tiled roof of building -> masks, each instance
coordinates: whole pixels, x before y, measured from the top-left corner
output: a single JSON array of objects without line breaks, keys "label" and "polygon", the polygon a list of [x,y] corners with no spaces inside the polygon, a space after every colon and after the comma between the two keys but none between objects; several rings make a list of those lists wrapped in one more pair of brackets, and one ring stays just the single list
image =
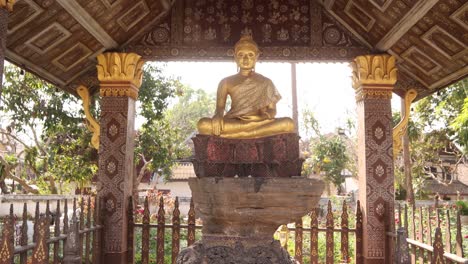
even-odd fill
[{"label": "tiled roof of building", "polygon": [[468,185],[466,185],[455,179],[452,183],[448,184],[439,183],[438,181],[434,180],[430,179],[432,180],[427,180],[424,185],[424,189],[432,194],[434,194],[438,193],[441,195],[457,195],[459,191],[461,196],[462,195],[468,195]]}]

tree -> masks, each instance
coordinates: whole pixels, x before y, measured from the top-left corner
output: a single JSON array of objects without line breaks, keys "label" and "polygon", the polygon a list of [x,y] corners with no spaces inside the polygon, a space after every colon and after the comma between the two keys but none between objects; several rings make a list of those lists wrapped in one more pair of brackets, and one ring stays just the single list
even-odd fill
[{"label": "tree", "polygon": [[139,171],[136,172],[133,183],[133,195],[138,198],[138,186],[145,174],[155,172],[166,179],[170,177],[172,169],[177,159],[187,154],[187,147],[180,142],[182,142],[179,129],[169,124],[165,117],[165,112],[167,109],[169,101],[181,87],[179,80],[174,78],[165,76],[163,72],[163,67],[158,67],[149,63],[144,69],[143,82],[140,88],[138,100],[141,105],[138,114],[144,117],[145,121],[137,133],[135,148],[135,165],[141,165]]},{"label": "tree", "polygon": [[[356,176],[356,147],[352,140],[343,135],[337,135],[333,134],[323,135],[320,130],[320,126],[312,111],[305,109],[303,112],[303,124],[306,130],[306,134],[311,136],[304,141],[307,142],[308,147],[302,173],[305,175],[322,173],[327,187],[328,194],[330,194],[330,184],[335,185],[339,193],[342,192],[341,188],[344,181],[342,171],[346,169]],[[346,126],[348,131],[354,130],[354,122],[349,118],[346,122]]]},{"label": "tree", "polygon": [[425,126],[424,130],[438,130],[441,128],[446,128],[447,135],[457,144],[463,148],[465,153],[467,152],[468,144],[468,77],[444,89],[439,91],[431,96],[426,97],[420,100],[416,106],[416,116],[419,122]]},{"label": "tree", "polygon": [[192,135],[196,130],[197,121],[204,117],[209,117],[213,115],[215,110],[216,102],[214,94],[209,94],[205,91],[201,89],[195,89],[185,86],[177,92],[178,100],[174,105],[167,110],[166,115],[167,120],[172,126],[180,129],[181,133],[181,138],[185,140]]},{"label": "tree", "polygon": [[[7,122],[6,128],[0,130],[3,137],[2,144],[10,146],[10,154],[16,157],[14,163],[8,162],[4,157],[0,158],[4,168],[0,180],[0,185],[3,186],[6,178],[14,179],[28,192],[38,192],[32,189],[29,182],[14,173],[11,168],[23,164],[35,174],[34,183],[47,182],[41,190],[43,192],[57,193],[56,181],[89,181],[93,175],[91,172],[96,170],[96,158],[89,158],[95,155],[89,145],[90,136],[82,122],[81,114],[79,110],[77,97],[59,90],[54,86],[38,78],[34,75],[19,69],[14,66],[6,66],[5,71],[5,80],[3,95],[1,99],[3,122]],[[68,155],[73,157],[74,161],[67,161],[62,158]]]},{"label": "tree", "polygon": [[341,186],[344,182],[344,178],[342,175],[342,171],[346,168],[349,161],[350,160],[347,154],[347,150],[346,145],[340,136],[334,135],[330,136],[321,136],[316,140],[312,141],[310,146],[312,155],[307,162],[311,164],[311,168],[317,173],[324,172],[324,179],[327,185],[329,195],[330,193],[329,184],[333,184],[337,187],[338,193],[341,193]]}]

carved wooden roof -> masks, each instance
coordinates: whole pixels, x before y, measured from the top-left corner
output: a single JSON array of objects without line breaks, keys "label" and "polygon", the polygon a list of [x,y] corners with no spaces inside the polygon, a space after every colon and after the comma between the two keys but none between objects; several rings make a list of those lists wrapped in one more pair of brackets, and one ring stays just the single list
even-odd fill
[{"label": "carved wooden roof", "polygon": [[397,57],[399,71],[398,92],[415,87],[422,97],[468,76],[468,3],[464,0],[175,0],[18,0],[9,19],[6,58],[72,93],[78,83],[97,88],[95,56],[107,50],[115,50],[136,52],[148,60],[231,60],[233,44],[238,40],[241,32],[251,32],[261,48],[261,59],[275,61],[349,61],[357,55],[386,52]]}]

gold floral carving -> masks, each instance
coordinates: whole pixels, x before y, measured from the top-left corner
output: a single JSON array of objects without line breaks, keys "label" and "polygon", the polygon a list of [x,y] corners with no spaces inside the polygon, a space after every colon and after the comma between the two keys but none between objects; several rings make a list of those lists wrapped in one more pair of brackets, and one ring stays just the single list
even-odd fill
[{"label": "gold floral carving", "polygon": [[395,159],[397,155],[398,155],[402,148],[402,138],[405,133],[406,133],[410,116],[410,107],[417,95],[417,91],[415,89],[411,89],[406,92],[404,98],[405,110],[405,114],[402,118],[400,122],[394,127],[393,132],[393,158]]},{"label": "gold floral carving", "polygon": [[84,111],[87,121],[87,126],[88,128],[93,134],[91,141],[92,146],[96,149],[99,149],[100,126],[96,120],[92,115],[89,108],[90,104],[90,99],[89,92],[88,88],[82,85],[80,85],[77,89],[77,91],[78,95],[82,98]]},{"label": "gold floral carving", "polygon": [[109,52],[97,56],[98,62],[97,68],[98,74],[98,78],[101,83],[100,94],[102,96],[127,96],[136,99],[138,94],[138,90],[141,85],[143,76],[142,67],[144,63],[140,56],[134,53],[123,53]]},{"label": "gold floral carving", "polygon": [[392,90],[397,80],[397,69],[395,66],[395,57],[388,55],[366,55],[357,57],[351,62],[352,72],[352,84],[354,89],[356,89],[356,99],[361,100],[367,98],[390,99],[392,95]]},{"label": "gold floral carving", "polygon": [[14,11],[13,10],[13,5],[15,4],[16,0],[0,0],[0,8],[3,8],[10,12]]}]

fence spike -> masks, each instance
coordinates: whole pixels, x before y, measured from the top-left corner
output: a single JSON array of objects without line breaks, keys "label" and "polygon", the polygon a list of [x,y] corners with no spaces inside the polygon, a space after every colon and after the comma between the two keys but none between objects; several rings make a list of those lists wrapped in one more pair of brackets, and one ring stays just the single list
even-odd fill
[{"label": "fence spike", "polygon": [[449,210],[446,210],[446,225],[445,248],[445,252],[451,253],[451,234],[450,230],[451,226],[450,215]]},{"label": "fence spike", "polygon": [[[90,262],[90,258],[91,244],[90,246],[91,240],[91,234],[87,232],[85,235],[85,264],[89,264]],[[91,211],[92,213],[91,206],[91,196],[89,195],[87,196],[86,205],[86,221],[85,226],[88,230],[91,226]],[[130,255],[129,252],[128,255]]]},{"label": "fence spike", "polygon": [[195,241],[195,214],[193,198],[191,198],[190,203],[190,208],[188,214],[188,219],[187,244],[188,246],[192,245]]},{"label": "fence spike", "polygon": [[179,201],[177,196],[175,199],[173,214],[172,221],[173,228],[172,229],[172,264],[176,264],[177,257],[180,249],[180,218]]},{"label": "fence spike", "polygon": [[133,197],[129,195],[128,211],[127,209],[128,217],[128,236],[127,240],[128,242],[128,246],[127,262],[129,263],[133,263],[134,255],[134,208]]},{"label": "fence spike", "polygon": [[[60,200],[57,200],[56,205],[56,210],[54,220],[54,236],[57,237],[60,235]],[[57,242],[54,242],[54,264],[58,264],[60,263],[59,256],[59,245],[60,247],[59,241],[55,241]]]},{"label": "fence spike", "polygon": [[442,239],[442,235],[440,227],[437,227],[435,230],[435,237],[433,247],[433,254],[431,262],[431,264],[445,264],[444,255],[443,257],[444,251],[444,249]]},{"label": "fence spike", "polygon": [[37,240],[37,229],[39,221],[39,202],[36,202],[35,215],[33,229],[33,242],[36,242]]},{"label": "fence spike", "polygon": [[399,227],[397,231],[397,236],[396,241],[397,245],[396,246],[395,259],[395,263],[398,264],[410,264],[411,260],[409,254],[409,248],[407,240],[408,236],[407,237],[406,229],[403,227]]},{"label": "fence spike", "polygon": [[356,207],[356,263],[364,263],[363,256],[363,222],[360,202],[358,199]]},{"label": "fence spike", "polygon": [[329,264],[333,264],[334,262],[334,230],[333,232],[334,226],[334,222],[332,208],[331,200],[328,201],[328,206],[326,220],[326,263]]},{"label": "fence spike", "polygon": [[458,210],[457,209],[456,224],[456,252],[457,256],[464,257],[463,247],[463,243],[461,229],[462,228],[461,223],[460,211]]},{"label": "fence spike", "polygon": [[342,210],[341,219],[341,230],[342,228],[341,235],[341,253],[342,259],[341,263],[349,263],[349,226],[348,211],[348,207],[346,201],[347,200],[343,200]]},{"label": "fence spike", "polygon": [[[100,225],[100,216],[99,214],[100,210],[99,205],[100,207],[99,199],[97,196],[93,196],[94,200],[94,205],[93,222],[93,226],[97,226]],[[100,247],[101,232],[100,230],[96,230],[93,234],[93,249],[99,249]],[[93,259],[92,263],[95,264],[99,264],[100,262],[100,250],[93,250]]]},{"label": "fence spike", "polygon": [[15,234],[15,230],[14,219],[12,210],[12,205],[10,205],[10,214],[3,218],[3,224],[1,236],[0,249],[0,264],[8,264],[13,263],[14,252],[15,242],[14,244]]},{"label": "fence spike", "polygon": [[[21,232],[20,245],[23,246],[27,245],[28,243],[28,226],[27,222],[28,220],[27,203],[24,203],[23,208],[22,221]],[[24,253],[20,253],[20,264],[26,264],[27,262],[27,252],[22,252]]]},{"label": "fence spike", "polygon": [[157,246],[156,259],[156,264],[164,264],[164,246],[165,226],[165,217],[164,200],[163,196],[160,197],[159,208],[157,218],[158,223],[157,232],[157,241],[156,248]]},{"label": "fence spike", "polygon": [[65,199],[64,210],[64,217],[63,222],[64,228],[63,226],[63,231],[66,235],[68,232],[69,227],[68,218],[68,201],[69,200]]},{"label": "fence spike", "polygon": [[148,197],[146,197],[144,203],[144,208],[142,222],[143,225],[142,230],[142,264],[148,264],[149,262],[149,231],[150,233],[149,227],[150,219],[149,204]]},{"label": "fence spike", "polygon": [[303,255],[302,250],[303,246],[302,241],[303,243],[303,232],[302,217],[295,222],[295,261],[296,259],[297,263],[302,264],[303,262]]},{"label": "fence spike", "polygon": [[49,220],[47,216],[43,216],[39,218],[38,223],[37,230],[35,230],[37,233],[37,242],[34,249],[33,248],[32,257],[32,263],[39,264],[48,264],[49,262],[49,246],[47,242],[47,238],[49,237]]},{"label": "fence spike", "polygon": [[311,231],[310,238],[311,236],[310,243],[310,247],[311,253],[310,251],[311,257],[311,264],[317,264],[319,263],[318,256],[318,212],[319,208],[314,208],[311,212]]}]

